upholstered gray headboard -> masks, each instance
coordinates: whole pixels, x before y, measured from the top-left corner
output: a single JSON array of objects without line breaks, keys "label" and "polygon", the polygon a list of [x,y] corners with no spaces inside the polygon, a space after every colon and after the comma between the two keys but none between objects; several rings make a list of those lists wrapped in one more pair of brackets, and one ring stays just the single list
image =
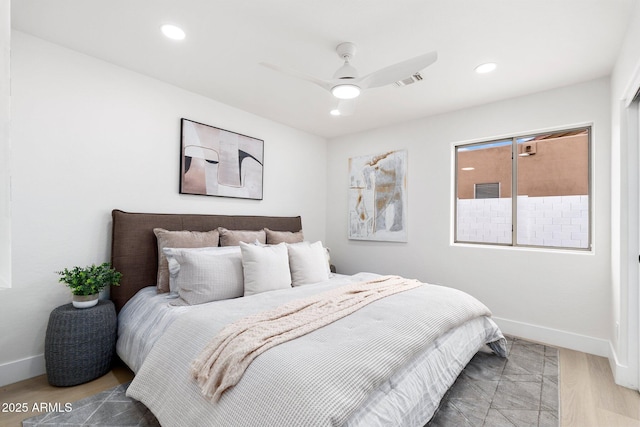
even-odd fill
[{"label": "upholstered gray headboard", "polygon": [[112,241],[111,260],[112,266],[122,274],[121,285],[110,289],[111,299],[114,303],[118,312],[124,304],[142,288],[156,283],[157,269],[157,244],[153,229],[162,228],[173,231],[181,230],[200,231],[207,231],[222,227],[232,230],[259,230],[266,228],[278,231],[289,231],[296,232],[302,229],[301,217],[247,216],[184,214],[129,213],[117,209],[112,211]]}]

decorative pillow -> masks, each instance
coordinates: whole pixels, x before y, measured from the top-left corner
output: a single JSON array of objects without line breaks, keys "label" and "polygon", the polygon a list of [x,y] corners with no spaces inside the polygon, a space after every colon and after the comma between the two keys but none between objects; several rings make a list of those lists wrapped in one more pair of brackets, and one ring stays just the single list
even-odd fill
[{"label": "decorative pillow", "polygon": [[264,246],[259,246],[240,242],[240,247],[242,254],[242,264],[244,271],[244,296],[247,296],[263,292],[279,289],[291,288],[291,276],[289,268],[289,264],[287,248],[284,243],[276,245]]},{"label": "decorative pillow", "polygon": [[253,231],[251,230],[229,230],[219,226],[218,231],[220,235],[220,246],[238,246],[240,242],[251,243],[257,240],[264,245],[266,242],[266,234],[264,230]]},{"label": "decorative pillow", "polygon": [[275,231],[265,228],[264,230],[266,234],[266,244],[292,243],[296,243],[303,242],[304,238],[302,230],[297,232],[281,231]]},{"label": "decorative pillow", "polygon": [[292,281],[292,286],[297,286],[319,282],[328,280],[329,276],[327,256],[325,249],[320,241],[314,243],[304,242],[291,244],[287,244],[290,269]]},{"label": "decorative pillow", "polygon": [[178,297],[178,288],[179,286],[176,280],[180,270],[180,263],[176,255],[180,255],[194,253],[209,255],[220,255],[232,253],[240,254],[240,247],[203,247],[201,248],[164,248],[163,251],[166,257],[168,263],[169,279],[169,288],[171,293],[176,297]]},{"label": "decorative pillow", "polygon": [[160,228],[154,228],[153,231],[157,238],[158,250],[158,259],[157,288],[159,293],[169,292],[169,274],[167,261],[163,249],[167,247],[174,248],[185,248],[214,247],[218,246],[219,240],[219,234],[217,230],[205,232],[189,231],[170,231]]},{"label": "decorative pillow", "polygon": [[171,274],[172,292],[177,292],[183,302],[189,305],[194,305],[214,301],[239,297],[243,295],[244,291],[242,261],[242,255],[239,247],[222,248],[217,246],[209,248],[165,248],[164,252],[168,260],[169,270]]}]

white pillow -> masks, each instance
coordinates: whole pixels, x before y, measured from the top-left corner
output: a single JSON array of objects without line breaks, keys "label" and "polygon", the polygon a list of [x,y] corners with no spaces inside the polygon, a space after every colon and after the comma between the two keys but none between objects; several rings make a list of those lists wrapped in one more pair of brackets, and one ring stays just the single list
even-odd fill
[{"label": "white pillow", "polygon": [[185,303],[192,305],[214,301],[239,297],[243,296],[244,288],[242,266],[242,257],[239,247],[212,247],[195,249],[187,248],[164,248],[169,267],[171,292],[176,292]]},{"label": "white pillow", "polygon": [[288,258],[287,248],[283,242],[277,245],[258,246],[241,242],[239,243],[242,254],[242,264],[244,272],[244,296],[247,296],[263,292],[291,287],[291,277]]},{"label": "white pillow", "polygon": [[326,252],[321,241],[313,243],[305,242],[287,244],[289,262],[292,280],[292,286],[298,286],[308,284],[321,282],[329,279],[328,265]]}]

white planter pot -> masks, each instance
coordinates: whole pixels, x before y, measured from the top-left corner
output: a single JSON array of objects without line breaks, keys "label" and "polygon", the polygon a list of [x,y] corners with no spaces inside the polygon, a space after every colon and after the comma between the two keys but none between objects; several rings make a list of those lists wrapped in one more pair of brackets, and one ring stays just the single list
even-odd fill
[{"label": "white planter pot", "polygon": [[87,308],[92,307],[98,304],[98,293],[93,295],[84,296],[78,295],[73,295],[72,303],[75,308]]}]

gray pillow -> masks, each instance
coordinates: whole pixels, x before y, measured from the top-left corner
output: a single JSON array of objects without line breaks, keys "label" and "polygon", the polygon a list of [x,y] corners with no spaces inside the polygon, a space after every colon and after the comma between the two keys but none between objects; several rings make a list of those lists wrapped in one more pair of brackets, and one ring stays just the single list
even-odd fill
[{"label": "gray pillow", "polygon": [[239,247],[214,247],[212,248],[165,248],[165,252],[172,278],[172,292],[177,292],[181,301],[177,301],[174,305],[193,305],[244,296],[244,284],[241,252]]}]

